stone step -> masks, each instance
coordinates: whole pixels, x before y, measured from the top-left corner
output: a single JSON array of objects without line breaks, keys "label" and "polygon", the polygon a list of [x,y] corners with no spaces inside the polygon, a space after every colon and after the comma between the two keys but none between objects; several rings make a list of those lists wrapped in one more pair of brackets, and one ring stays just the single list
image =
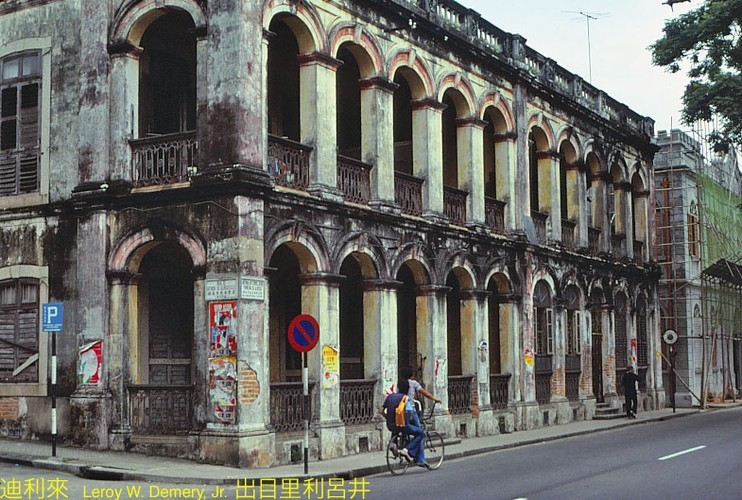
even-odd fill
[{"label": "stone step", "polygon": [[625,415],[617,413],[600,414],[596,412],[596,413],[593,418],[593,420],[611,420],[625,418]]}]

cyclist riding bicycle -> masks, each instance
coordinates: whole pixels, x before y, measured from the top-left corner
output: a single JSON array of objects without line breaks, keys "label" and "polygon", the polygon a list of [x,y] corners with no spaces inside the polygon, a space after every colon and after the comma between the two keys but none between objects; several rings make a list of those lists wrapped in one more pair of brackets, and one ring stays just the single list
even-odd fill
[{"label": "cyclist riding bicycle", "polygon": [[416,464],[421,467],[430,468],[425,459],[423,440],[425,435],[419,424],[415,425],[412,420],[412,412],[405,411],[405,426],[398,426],[396,422],[396,408],[402,401],[406,397],[409,390],[409,384],[407,380],[403,378],[398,381],[398,392],[388,395],[379,411],[386,419],[387,427],[390,431],[403,433],[411,437],[406,448],[403,448],[397,452],[410,461],[414,460]]},{"label": "cyclist riding bicycle", "polygon": [[[416,397],[418,393],[440,404],[442,401],[423,388],[419,382],[414,377],[415,373],[411,366],[406,366],[401,368],[401,374],[400,378],[408,381],[409,389],[405,392],[408,396],[407,405],[407,410],[412,412],[412,424],[418,427],[421,427],[419,418],[415,404],[415,399],[421,399]],[[398,392],[403,393],[401,387]]]}]

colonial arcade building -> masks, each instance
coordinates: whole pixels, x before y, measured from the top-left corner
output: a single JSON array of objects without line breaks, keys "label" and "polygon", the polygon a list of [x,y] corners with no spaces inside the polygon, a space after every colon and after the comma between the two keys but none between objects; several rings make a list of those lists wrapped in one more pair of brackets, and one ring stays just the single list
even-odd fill
[{"label": "colonial arcade building", "polygon": [[44,302],[64,302],[65,324],[59,343],[60,426],[64,439],[84,446],[177,455],[205,461],[252,467],[302,460],[301,359],[287,341],[287,326],[299,313],[312,314],[320,326],[320,343],[309,355],[311,458],[329,458],[381,448],[385,431],[375,412],[403,365],[412,365],[427,388],[443,401],[434,426],[449,436],[470,437],[565,423],[623,406],[619,380],[628,363],[639,368],[642,409],[663,407],[657,307],[658,270],[653,251],[652,123],[528,46],[524,37],[504,32],[468,9],[450,0],[271,0],[267,1],[141,0],[99,1],[17,0],[0,2],[0,430],[6,436],[45,438],[48,434],[49,336],[41,331],[40,309]]}]

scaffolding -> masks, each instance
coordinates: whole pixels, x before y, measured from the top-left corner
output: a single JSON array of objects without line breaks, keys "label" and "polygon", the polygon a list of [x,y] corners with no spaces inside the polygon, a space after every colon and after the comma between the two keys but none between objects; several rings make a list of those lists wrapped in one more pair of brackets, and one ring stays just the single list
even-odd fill
[{"label": "scaffolding", "polygon": [[[708,123],[699,123],[689,132],[673,129],[659,132],[656,140],[660,150],[655,157],[656,227],[657,258],[662,272],[659,291],[661,332],[672,330],[678,334],[678,342],[671,347],[663,343],[663,380],[669,401],[680,406],[705,405],[707,401],[735,398],[742,384],[740,378],[742,326],[742,176],[739,171],[736,152],[718,156],[705,139],[712,128]],[[674,377],[670,365],[671,357],[675,368]]]}]

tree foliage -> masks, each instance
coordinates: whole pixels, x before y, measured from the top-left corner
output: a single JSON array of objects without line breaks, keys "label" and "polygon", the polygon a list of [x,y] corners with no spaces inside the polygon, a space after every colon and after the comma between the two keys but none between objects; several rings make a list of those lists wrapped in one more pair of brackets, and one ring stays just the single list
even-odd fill
[{"label": "tree foliage", "polygon": [[650,46],[654,65],[667,67],[671,72],[679,72],[681,62],[686,61],[691,65],[688,74],[690,79],[683,96],[682,121],[689,125],[699,120],[711,121],[716,118],[719,126],[709,138],[717,151],[727,151],[730,145],[738,149],[742,148],[742,42],[742,0],[705,0],[702,5],[665,23],[663,37]]}]

